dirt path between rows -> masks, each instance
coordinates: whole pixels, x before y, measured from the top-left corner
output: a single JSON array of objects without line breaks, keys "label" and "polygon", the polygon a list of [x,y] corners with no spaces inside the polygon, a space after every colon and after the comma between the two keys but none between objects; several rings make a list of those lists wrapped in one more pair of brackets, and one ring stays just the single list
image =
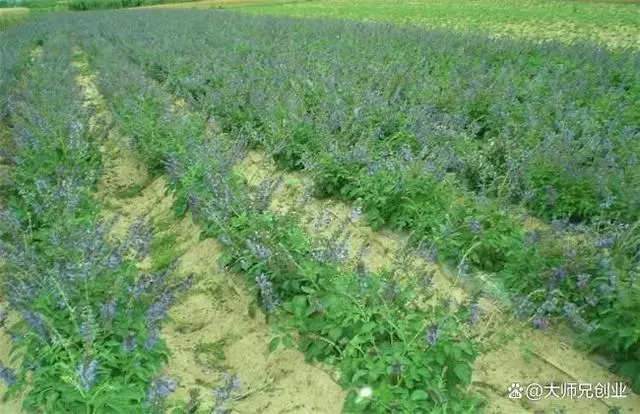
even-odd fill
[{"label": "dirt path between rows", "polygon": [[[303,354],[293,349],[280,350],[270,353],[268,347],[271,337],[269,327],[261,316],[251,317],[249,311],[251,296],[247,291],[241,278],[218,270],[217,262],[222,247],[213,239],[200,240],[200,231],[188,215],[179,221],[171,210],[174,200],[162,176],[150,182],[144,167],[129,148],[126,138],[117,135],[104,99],[96,88],[95,75],[91,73],[84,55],[78,50],[76,63],[84,74],[79,79],[87,104],[95,110],[93,128],[107,128],[107,137],[103,151],[105,162],[105,172],[99,186],[98,196],[105,206],[105,216],[119,215],[114,236],[119,237],[130,224],[141,218],[148,219],[154,226],[156,239],[174,240],[175,257],[180,257],[178,275],[196,274],[196,282],[193,288],[169,313],[170,321],[161,333],[174,354],[166,368],[166,374],[177,379],[179,386],[175,396],[186,400],[190,389],[199,388],[206,406],[210,406],[213,400],[212,387],[216,386],[224,373],[238,374],[241,384],[241,392],[233,406],[234,412],[257,413],[340,413],[346,394],[327,372],[320,367],[306,363]],[[133,197],[116,196],[141,187],[145,187]],[[142,268],[152,266],[151,259],[140,264]]]}]

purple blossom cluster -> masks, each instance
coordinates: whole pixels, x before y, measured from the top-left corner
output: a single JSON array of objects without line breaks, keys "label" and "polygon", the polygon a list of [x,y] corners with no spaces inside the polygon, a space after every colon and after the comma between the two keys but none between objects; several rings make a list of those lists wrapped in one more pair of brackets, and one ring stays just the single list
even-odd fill
[{"label": "purple blossom cluster", "polygon": [[222,385],[214,388],[213,393],[215,399],[215,403],[211,410],[211,414],[230,414],[231,410],[229,407],[233,401],[234,396],[240,389],[240,378],[236,375],[231,376],[227,373],[225,373],[222,380]]},{"label": "purple blossom cluster", "polygon": [[[172,286],[167,286],[166,277],[175,265],[159,273],[158,277],[150,276],[148,279],[147,290],[155,299],[147,309],[145,315],[145,323],[148,331],[144,346],[145,350],[151,350],[157,344],[160,335],[161,325],[166,318],[170,307],[175,303],[177,296],[191,288],[194,282],[195,276],[192,274],[177,284]],[[132,348],[131,344],[132,340],[127,337],[123,343],[123,348]],[[125,345],[126,341],[131,341],[130,344]]]},{"label": "purple blossom cluster", "polygon": [[267,313],[273,313],[277,307],[280,303],[280,300],[272,284],[267,275],[261,274],[256,277],[256,281],[264,308]]},{"label": "purple blossom cluster", "polygon": [[13,370],[11,368],[4,366],[1,362],[0,365],[0,380],[4,382],[7,386],[12,386],[17,381],[17,377]]},{"label": "purple blossom cluster", "polygon": [[436,344],[440,335],[440,328],[436,325],[432,325],[426,330],[424,334],[424,338],[427,343],[432,346]]},{"label": "purple blossom cluster", "polygon": [[247,247],[252,255],[261,260],[265,261],[269,260],[272,256],[271,250],[257,241],[252,239],[247,239],[246,242]]},{"label": "purple blossom cluster", "polygon": [[267,209],[270,205],[272,200],[275,193],[280,187],[284,181],[284,174],[280,174],[273,179],[266,179],[261,182],[258,186],[253,197],[253,201],[254,207],[256,211],[263,211]]},{"label": "purple blossom cluster", "polygon": [[156,407],[162,403],[166,399],[169,394],[173,392],[177,389],[177,385],[176,381],[171,378],[167,376],[160,376],[152,381],[148,390],[145,403],[145,407],[150,408]]},{"label": "purple blossom cluster", "polygon": [[81,386],[84,390],[88,392],[96,383],[98,379],[98,361],[93,358],[86,358],[85,360],[78,364],[76,371],[77,376]]}]

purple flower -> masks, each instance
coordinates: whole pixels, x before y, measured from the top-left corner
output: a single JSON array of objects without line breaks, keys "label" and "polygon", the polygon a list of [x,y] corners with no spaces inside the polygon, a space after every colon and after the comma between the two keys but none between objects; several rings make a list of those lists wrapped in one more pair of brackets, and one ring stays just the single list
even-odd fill
[{"label": "purple flower", "polygon": [[100,306],[100,313],[103,320],[112,320],[114,317],[116,312],[116,308],[117,304],[115,299],[111,298],[112,299],[108,299],[105,303]]},{"label": "purple flower", "polygon": [[616,235],[611,235],[613,236],[603,237],[599,238],[596,242],[596,247],[602,249],[609,249],[614,246],[616,239]]},{"label": "purple flower", "polygon": [[148,335],[145,341],[144,348],[148,351],[154,348],[157,343],[159,339],[160,331],[159,327],[155,326],[151,326],[149,330]]},{"label": "purple flower", "polygon": [[284,180],[284,174],[280,174],[278,178],[273,180],[263,180],[259,185],[255,193],[254,202],[255,207],[257,211],[262,211],[266,210],[269,206],[277,189],[280,187]]},{"label": "purple flower", "polygon": [[458,272],[460,276],[464,279],[467,279],[469,275],[470,269],[470,267],[467,260],[466,259],[462,261],[461,261],[459,265],[458,266]]},{"label": "purple flower", "polygon": [[228,234],[222,234],[219,239],[219,240],[223,245],[231,247],[233,245],[233,241],[232,240],[229,236]]},{"label": "purple flower", "polygon": [[171,378],[167,376],[163,376],[153,380],[151,384],[148,392],[146,398],[146,406],[151,407],[157,404],[166,398],[170,393],[174,392],[177,388],[177,383]]},{"label": "purple flower", "polygon": [[432,245],[428,248],[425,247],[425,245],[424,240],[419,243],[418,249],[418,253],[423,260],[428,263],[432,264],[436,262],[437,256],[437,251],[436,246]]},{"label": "purple flower", "polygon": [[164,164],[164,168],[165,172],[172,182],[178,182],[184,174],[182,167],[179,160],[177,156],[172,154],[165,159]]},{"label": "purple flower", "polygon": [[474,301],[470,306],[470,314],[471,312],[470,323],[471,325],[475,325],[479,321],[481,312],[481,309],[478,302]]},{"label": "purple flower", "polygon": [[355,222],[359,220],[362,214],[362,209],[360,206],[356,206],[358,207],[354,207],[351,211],[350,216],[352,222]]},{"label": "purple flower", "polygon": [[23,316],[28,325],[33,329],[40,338],[44,339],[47,335],[47,330],[43,321],[41,315],[31,312],[25,309],[22,313]]},{"label": "purple flower", "polygon": [[551,287],[555,287],[556,286],[567,278],[568,274],[567,270],[562,266],[558,266],[558,267],[552,269],[551,276],[549,283]]},{"label": "purple flower", "polygon": [[406,163],[411,163],[414,159],[414,157],[410,147],[408,145],[404,145],[399,149],[399,154],[403,159]]},{"label": "purple flower", "polygon": [[587,324],[584,320],[580,314],[579,308],[573,303],[567,303],[563,308],[563,313],[574,329],[590,331],[594,328]]},{"label": "purple flower", "polygon": [[439,329],[436,325],[432,325],[425,333],[425,340],[431,345],[435,345],[439,337],[440,333]]},{"label": "purple flower", "polygon": [[479,220],[474,219],[469,221],[468,226],[469,231],[473,233],[477,233],[481,231],[482,229],[482,225]]},{"label": "purple flower", "polygon": [[568,226],[568,220],[564,219],[553,219],[551,223],[552,230],[555,232],[560,233],[564,232]]},{"label": "purple flower", "polygon": [[554,295],[553,295],[547,299],[541,306],[540,309],[545,312],[547,313],[551,313],[555,312],[558,306],[558,297]]},{"label": "purple flower", "polygon": [[608,195],[606,199],[601,203],[600,207],[605,210],[608,210],[612,208],[615,203],[616,198],[614,196],[610,195]]},{"label": "purple flower", "polygon": [[90,388],[96,383],[98,374],[98,363],[96,359],[90,358],[83,362],[78,365],[76,372],[82,387],[85,391],[89,391]]},{"label": "purple flower", "polygon": [[564,316],[569,318],[578,313],[578,306],[573,303],[566,303],[563,308],[563,312]]},{"label": "purple flower", "polygon": [[90,318],[86,316],[81,324],[79,328],[81,336],[85,344],[89,346],[94,343],[95,337],[95,333],[93,324]]},{"label": "purple flower", "polygon": [[137,258],[141,259],[147,256],[153,239],[153,231],[149,223],[143,219],[138,219],[130,227],[124,243],[125,250],[133,250],[135,253]]},{"label": "purple flower", "polygon": [[240,389],[240,378],[236,375],[231,376],[227,373],[225,373],[223,379],[223,385],[213,389],[213,394],[215,398],[215,405],[212,410],[212,413],[218,414],[229,413],[232,411],[227,407],[232,401],[233,394]]},{"label": "purple flower", "polygon": [[600,269],[607,271],[607,270],[611,270],[613,267],[613,265],[611,259],[608,257],[602,257],[599,261],[599,265]]},{"label": "purple flower", "polygon": [[343,263],[348,257],[348,252],[347,243],[350,236],[351,235],[347,235],[339,241],[341,242],[336,243],[329,249],[328,253],[328,257],[331,262],[336,263]]},{"label": "purple flower", "polygon": [[276,308],[279,305],[280,301],[275,292],[271,283],[268,278],[265,274],[261,274],[255,278],[260,291],[262,302],[266,312],[271,314]]},{"label": "purple flower", "polygon": [[391,375],[395,376],[399,376],[400,375],[404,372],[406,367],[405,368],[404,364],[400,361],[397,360],[392,363],[391,368]]},{"label": "purple flower", "polygon": [[163,320],[166,316],[173,299],[172,295],[169,293],[165,293],[147,309],[146,316],[147,323],[151,325]]},{"label": "purple flower", "polygon": [[266,247],[260,244],[253,240],[249,239],[246,240],[246,244],[251,253],[256,257],[262,260],[268,260],[271,256],[271,251]]},{"label": "purple flower", "polygon": [[579,289],[584,289],[587,285],[590,279],[590,275],[586,274],[579,274],[576,276],[577,280],[576,284]]},{"label": "purple flower", "polygon": [[17,381],[17,377],[12,369],[0,363],[0,380],[2,380],[8,386],[12,386]]},{"label": "purple flower", "polygon": [[200,197],[194,192],[189,192],[187,196],[187,206],[189,210],[193,215],[195,217],[200,217],[201,211],[202,213],[201,207],[202,203]]},{"label": "purple flower", "polygon": [[546,330],[550,327],[550,323],[548,319],[544,318],[537,318],[532,321],[533,326],[537,329],[542,330]]},{"label": "purple flower", "polygon": [[613,286],[607,283],[604,283],[598,286],[598,290],[601,296],[606,297],[613,293],[615,289]]},{"label": "purple flower", "polygon": [[525,298],[516,298],[515,301],[515,306],[516,316],[520,318],[524,317],[531,314],[533,306],[530,300]]},{"label": "purple flower", "polygon": [[128,334],[123,340],[121,344],[121,348],[122,352],[127,353],[134,351],[136,348],[136,338],[134,333],[133,332],[129,332]]},{"label": "purple flower", "polygon": [[123,258],[120,254],[116,253],[110,255],[109,256],[106,261],[105,266],[108,269],[113,270],[120,266],[124,262]]}]

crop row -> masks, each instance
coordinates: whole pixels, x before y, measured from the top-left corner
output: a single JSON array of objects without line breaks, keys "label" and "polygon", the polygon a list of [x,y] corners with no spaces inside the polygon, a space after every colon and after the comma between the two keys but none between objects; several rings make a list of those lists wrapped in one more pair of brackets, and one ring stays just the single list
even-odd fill
[{"label": "crop row", "polygon": [[[130,16],[131,30],[110,34],[110,38],[119,42],[161,82],[174,82],[195,100],[199,100],[230,129],[250,122],[261,138],[282,142],[288,136],[293,159],[286,161],[292,166],[298,162],[295,143],[310,134],[318,144],[337,141],[347,147],[382,139],[393,152],[405,146],[409,156],[430,158],[435,168],[454,173],[471,189],[485,196],[501,196],[524,203],[535,213],[543,218],[565,217],[575,221],[588,221],[600,217],[632,222],[637,218],[638,192],[628,190],[637,178],[638,72],[637,54],[610,52],[588,44],[570,47],[553,44],[538,45],[397,28],[391,26],[328,22],[322,23],[207,13],[202,17],[182,14],[193,23],[188,27],[178,25],[172,14],[154,13],[152,19],[141,13]],[[193,37],[194,26],[203,29],[198,37]],[[226,106],[228,114],[220,116],[220,106]],[[447,130],[445,134],[433,130],[436,125]],[[160,25],[168,31],[153,30]]]},{"label": "crop row", "polygon": [[[54,33],[48,25],[23,27],[14,35],[26,39],[12,63],[23,72],[9,83],[4,98],[6,104],[4,121],[10,132],[3,144],[3,159],[10,167],[9,180],[2,187],[3,208],[0,217],[0,249],[2,253],[2,293],[10,307],[2,311],[3,324],[9,315],[16,322],[6,327],[11,337],[12,364],[0,366],[0,376],[9,388],[5,398],[22,398],[25,412],[77,413],[82,412],[147,412],[163,405],[163,398],[172,384],[158,373],[170,354],[159,334],[168,309],[180,292],[188,287],[189,280],[177,282],[171,278],[172,267],[145,274],[138,271],[136,262],[148,255],[153,236],[144,221],[134,223],[123,238],[114,241],[109,235],[111,222],[100,221],[101,206],[94,197],[96,184],[101,174],[102,158],[99,148],[104,138],[91,124],[92,112],[84,105],[83,92],[75,80],[83,73],[72,65],[74,44],[62,22],[56,22]],[[30,45],[42,44],[29,59]]]},{"label": "crop row", "polygon": [[[86,21],[150,76],[221,127],[231,137],[250,146],[262,146],[285,169],[304,169],[314,176],[317,195],[361,201],[369,223],[376,228],[384,226],[410,231],[418,245],[429,247],[445,260],[493,274],[511,295],[518,311],[534,316],[534,325],[545,328],[551,317],[564,316],[590,345],[616,357],[620,371],[638,381],[637,353],[640,345],[640,332],[632,317],[638,313],[638,176],[638,81],[637,52],[610,52],[588,44],[569,47],[555,44],[538,45],[376,25],[250,17],[222,12],[163,14],[139,13],[128,15],[117,32],[101,15],[88,15]],[[172,156],[165,139],[157,141],[148,162],[158,170]],[[513,214],[519,204],[549,224],[530,229],[529,220]],[[149,134],[133,129],[128,133],[146,142]]]}]

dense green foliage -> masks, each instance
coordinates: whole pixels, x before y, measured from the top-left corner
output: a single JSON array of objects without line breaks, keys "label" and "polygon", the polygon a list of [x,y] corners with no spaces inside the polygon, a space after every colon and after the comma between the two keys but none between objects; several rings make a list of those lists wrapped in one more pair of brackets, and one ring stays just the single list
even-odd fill
[{"label": "dense green foliage", "polygon": [[[303,168],[314,176],[318,195],[362,200],[371,225],[411,230],[416,242],[437,248],[440,258],[495,274],[495,280],[509,291],[520,311],[534,313],[536,326],[545,326],[547,317],[564,316],[586,337],[587,343],[619,356],[622,372],[634,372],[640,331],[624,329],[626,317],[637,314],[637,302],[623,299],[637,290],[638,206],[640,202],[638,128],[640,71],[637,52],[612,52],[587,43],[569,47],[556,44],[536,44],[382,26],[327,21],[319,22],[247,17],[229,14],[176,12],[134,16],[120,31],[110,31],[107,21],[101,29],[105,37],[152,77],[216,122],[231,136],[265,148],[283,168]],[[518,211],[519,205],[550,225],[530,232]],[[157,167],[165,156],[156,154]],[[177,24],[188,19],[191,25]]]}]

